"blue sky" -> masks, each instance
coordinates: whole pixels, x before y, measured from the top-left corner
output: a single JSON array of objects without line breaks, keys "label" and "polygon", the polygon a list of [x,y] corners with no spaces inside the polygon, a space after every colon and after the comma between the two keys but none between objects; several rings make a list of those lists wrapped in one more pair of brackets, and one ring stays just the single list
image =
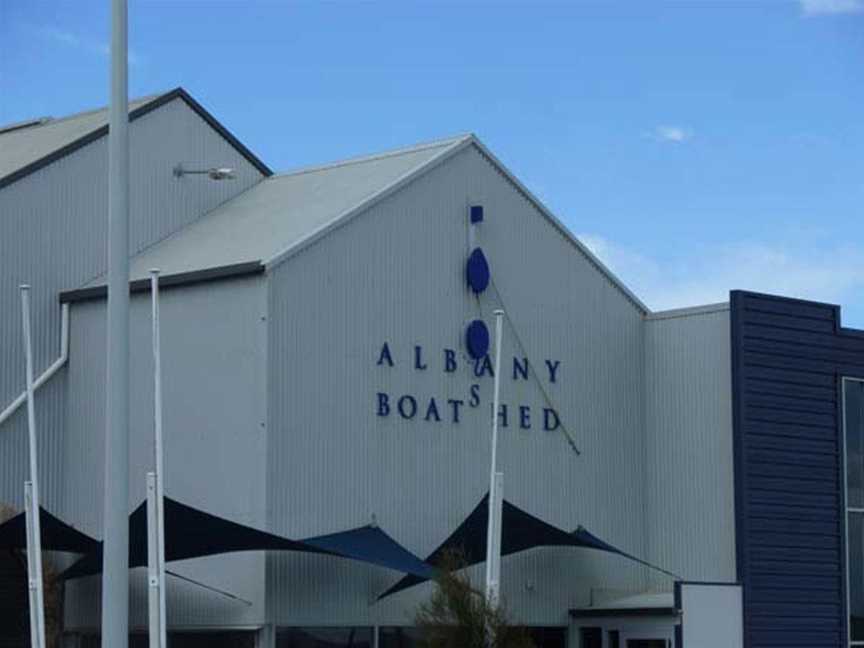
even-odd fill
[{"label": "blue sky", "polygon": [[[744,288],[841,303],[846,325],[864,327],[864,0],[580,1],[561,3],[524,2],[340,3],[157,1],[130,2],[130,94],[137,96],[182,85],[271,166],[281,170],[473,131],[653,309],[726,300],[730,288]],[[0,0],[0,124],[43,114],[58,116],[107,103],[108,1]]]}]

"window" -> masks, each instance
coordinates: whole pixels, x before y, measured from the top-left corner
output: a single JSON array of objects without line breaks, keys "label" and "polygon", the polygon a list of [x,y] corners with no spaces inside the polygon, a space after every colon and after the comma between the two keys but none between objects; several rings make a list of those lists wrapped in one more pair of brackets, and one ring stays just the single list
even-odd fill
[{"label": "window", "polygon": [[610,630],[608,633],[608,639],[607,644],[609,648],[620,648],[620,635],[619,631],[615,630]]},{"label": "window", "polygon": [[368,627],[299,627],[295,628],[282,628],[277,631],[276,642],[276,648],[372,648],[372,628]]},{"label": "window", "polygon": [[845,378],[843,382],[843,412],[846,467],[846,508],[847,554],[847,588],[849,619],[849,639],[852,645],[864,645],[864,381]]}]

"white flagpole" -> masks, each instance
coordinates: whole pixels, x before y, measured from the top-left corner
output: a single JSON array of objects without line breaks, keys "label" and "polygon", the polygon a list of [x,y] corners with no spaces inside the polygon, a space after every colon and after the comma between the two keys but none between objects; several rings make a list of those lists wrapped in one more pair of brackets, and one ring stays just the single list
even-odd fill
[{"label": "white flagpole", "polygon": [[501,354],[503,310],[497,309],[493,312],[496,320],[495,327],[495,342],[494,385],[492,415],[492,432],[490,478],[490,483],[488,503],[489,508],[488,515],[486,565],[486,596],[491,605],[497,605],[499,595],[501,535],[501,510],[503,502],[500,491],[503,481],[503,474],[497,472],[498,419],[500,386],[500,358]]},{"label": "white flagpole", "polygon": [[149,471],[146,475],[147,544],[148,558],[148,635],[150,648],[160,648],[161,630],[159,600],[159,593],[158,538],[156,483],[156,474]]},{"label": "white flagpole", "polygon": [[[164,512],[164,461],[161,372],[161,345],[159,291],[159,270],[153,268],[150,272],[151,278],[152,338],[154,370],[154,401],[155,467],[153,497],[154,503],[152,515],[148,505],[148,529],[153,519],[153,532],[148,537],[155,542],[155,555],[148,550],[148,559],[150,566],[151,593],[154,587],[153,577],[158,596],[150,598],[151,611],[150,648],[167,648],[165,577]],[[148,474],[148,498],[150,495],[150,474]],[[158,614],[153,614],[152,607],[157,606]],[[154,617],[158,624],[157,628],[153,628]]]},{"label": "white flagpole", "polygon": [[35,648],[45,648],[44,605],[41,536],[40,505],[38,482],[38,462],[34,400],[33,366],[30,313],[30,287],[26,285],[20,286],[26,365],[26,393],[28,425],[30,472],[30,480],[25,485],[25,503],[27,526],[27,550],[31,642]]}]

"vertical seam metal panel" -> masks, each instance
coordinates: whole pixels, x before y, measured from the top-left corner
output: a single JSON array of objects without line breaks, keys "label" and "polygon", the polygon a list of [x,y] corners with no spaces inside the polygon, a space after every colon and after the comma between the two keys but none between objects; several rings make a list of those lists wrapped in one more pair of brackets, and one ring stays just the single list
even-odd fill
[{"label": "vertical seam metal panel", "polygon": [[733,392],[736,453],[736,510],[739,577],[744,586],[745,646],[755,648],[782,643],[789,646],[845,645],[848,612],[846,599],[845,508],[842,485],[845,478],[842,448],[842,402],[839,383],[842,376],[864,376],[864,340],[859,332],[840,328],[838,306],[737,291],[732,293]]}]

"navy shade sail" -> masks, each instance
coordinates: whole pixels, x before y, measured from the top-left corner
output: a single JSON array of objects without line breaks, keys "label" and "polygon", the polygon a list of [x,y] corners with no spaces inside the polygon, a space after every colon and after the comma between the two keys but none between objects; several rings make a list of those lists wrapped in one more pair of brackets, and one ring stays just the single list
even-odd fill
[{"label": "navy shade sail", "polygon": [[[584,547],[619,555],[675,578],[675,575],[623,551],[607,543],[580,526],[574,532],[568,532],[539,519],[505,500],[503,504],[502,519],[501,555],[506,556],[533,548],[546,546],[567,547]],[[488,515],[488,493],[469,515],[445,541],[428,556],[425,562],[434,567],[442,566],[448,553],[456,553],[464,562],[465,568],[485,561]],[[408,574],[379,596],[379,600],[427,580],[416,575]]]}]

